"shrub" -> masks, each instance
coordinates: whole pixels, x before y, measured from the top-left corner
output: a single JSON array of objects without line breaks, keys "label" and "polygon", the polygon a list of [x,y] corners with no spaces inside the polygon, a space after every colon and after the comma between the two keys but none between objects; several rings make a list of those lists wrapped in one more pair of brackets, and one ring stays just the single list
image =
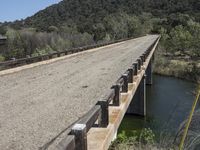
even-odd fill
[{"label": "shrub", "polygon": [[5,59],[1,54],[0,57],[0,62],[3,62]]}]

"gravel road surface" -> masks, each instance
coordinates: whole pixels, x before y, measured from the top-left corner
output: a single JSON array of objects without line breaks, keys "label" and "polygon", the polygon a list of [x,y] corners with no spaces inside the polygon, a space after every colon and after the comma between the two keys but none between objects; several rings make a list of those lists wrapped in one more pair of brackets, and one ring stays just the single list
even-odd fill
[{"label": "gravel road surface", "polygon": [[27,69],[11,74],[0,76],[0,150],[37,150],[68,126],[88,111],[106,92],[111,86],[126,70],[155,40],[159,36],[153,35],[149,35],[141,38],[135,39],[105,47],[100,48],[97,50],[86,52],[57,61],[56,62]]}]

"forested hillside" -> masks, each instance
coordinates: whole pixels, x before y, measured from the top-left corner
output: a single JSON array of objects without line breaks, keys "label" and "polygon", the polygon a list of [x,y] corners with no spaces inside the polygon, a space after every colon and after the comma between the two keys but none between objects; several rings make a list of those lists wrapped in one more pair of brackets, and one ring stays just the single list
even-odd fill
[{"label": "forested hillside", "polygon": [[[185,76],[185,74],[193,74],[195,71],[195,81],[200,73],[198,70],[198,63],[196,63],[200,56],[200,4],[200,0],[94,0],[64,0],[59,3],[51,6],[37,13],[33,16],[20,21],[10,22],[6,22],[0,25],[0,34],[7,36],[8,40],[6,48],[0,50],[0,61],[8,60],[11,58],[18,58],[36,56],[63,50],[75,47],[130,37],[136,37],[151,33],[158,33],[162,35],[162,39],[160,47],[161,53],[157,64],[162,64],[156,67],[160,69],[155,72],[165,74],[174,75],[176,71],[168,72],[163,69],[162,65],[166,65],[170,68],[181,68],[180,72],[181,76]],[[174,64],[174,58],[176,62],[178,57],[179,61]],[[180,65],[180,60],[184,62]],[[189,70],[185,69],[189,66]]]},{"label": "forested hillside", "polygon": [[50,26],[55,26],[59,27],[63,25],[77,25],[79,31],[84,32],[88,32],[92,33],[95,24],[101,23],[105,24],[109,14],[113,14],[114,16],[122,12],[131,15],[140,15],[145,12],[150,13],[154,16],[160,18],[167,19],[166,25],[170,25],[175,26],[179,21],[177,17],[180,13],[189,15],[195,19],[196,21],[200,20],[200,0],[94,0],[83,0],[85,1],[77,0],[64,0],[58,4],[51,6],[48,8],[39,12],[33,16],[28,18],[23,22],[16,23],[15,25],[19,27],[19,28],[23,26],[28,27],[35,27],[41,30],[46,30]]}]

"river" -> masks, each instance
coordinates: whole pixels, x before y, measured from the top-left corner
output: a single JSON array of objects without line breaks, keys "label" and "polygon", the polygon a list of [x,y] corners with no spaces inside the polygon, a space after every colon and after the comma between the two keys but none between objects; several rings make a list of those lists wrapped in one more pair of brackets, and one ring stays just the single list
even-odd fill
[{"label": "river", "polygon": [[186,81],[171,77],[166,77],[162,76],[154,75],[153,80],[153,86],[147,86],[147,115],[145,118],[131,115],[126,115],[123,120],[120,126],[118,133],[125,131],[127,136],[133,131],[140,132],[142,128],[150,128],[155,134],[159,139],[163,135],[173,137],[176,135],[178,129],[180,124],[185,120],[189,113],[195,96],[194,94],[196,87],[194,83]]}]

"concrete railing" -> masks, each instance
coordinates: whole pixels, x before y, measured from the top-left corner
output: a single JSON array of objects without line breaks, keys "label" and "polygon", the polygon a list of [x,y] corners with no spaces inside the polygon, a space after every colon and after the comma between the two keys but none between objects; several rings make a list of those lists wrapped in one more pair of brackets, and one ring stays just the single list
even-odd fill
[{"label": "concrete railing", "polygon": [[99,44],[91,45],[75,48],[70,49],[53,53],[39,56],[28,58],[24,58],[13,60],[8,61],[0,62],[0,70],[3,70],[20,66],[33,63],[38,62],[45,60],[46,60],[58,57],[75,53],[81,52],[86,50],[100,47],[116,43],[132,39],[134,38],[125,38],[127,39],[123,39],[109,42]]},{"label": "concrete railing", "polygon": [[62,150],[87,150],[87,133],[93,126],[96,127],[105,128],[108,126],[109,122],[109,107],[118,106],[120,106],[120,93],[127,93],[128,91],[128,85],[129,83],[133,83],[133,77],[138,75],[142,68],[141,67],[151,52],[152,48],[153,48],[160,38],[160,36],[150,47],[137,59],[138,60],[131,65],[127,70],[116,82],[111,88],[105,96],[105,97],[98,101],[96,105],[85,115],[72,126],[71,130],[65,138],[57,145],[57,149]]}]

